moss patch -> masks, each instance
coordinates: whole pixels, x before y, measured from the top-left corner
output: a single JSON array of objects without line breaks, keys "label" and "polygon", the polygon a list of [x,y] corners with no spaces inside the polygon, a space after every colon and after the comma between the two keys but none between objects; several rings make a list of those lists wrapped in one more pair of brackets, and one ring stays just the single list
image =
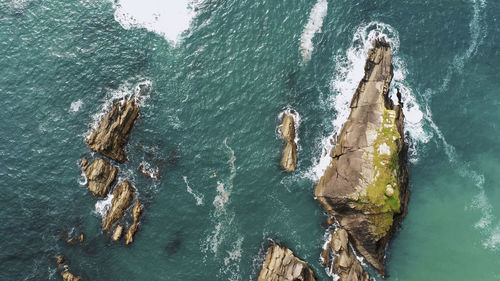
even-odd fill
[{"label": "moss patch", "polygon": [[[392,225],[394,213],[398,213],[401,207],[401,203],[399,199],[400,189],[398,182],[399,164],[399,144],[401,137],[399,133],[395,122],[396,118],[396,114],[394,110],[389,110],[384,107],[382,118],[383,118],[381,127],[377,131],[377,135],[372,147],[373,152],[372,157],[372,162],[374,174],[374,179],[369,185],[366,190],[366,195],[360,197],[356,206],[359,210],[372,214],[371,220],[375,226],[375,233],[384,236]],[[386,195],[386,189],[389,185],[393,190],[392,196]]]}]

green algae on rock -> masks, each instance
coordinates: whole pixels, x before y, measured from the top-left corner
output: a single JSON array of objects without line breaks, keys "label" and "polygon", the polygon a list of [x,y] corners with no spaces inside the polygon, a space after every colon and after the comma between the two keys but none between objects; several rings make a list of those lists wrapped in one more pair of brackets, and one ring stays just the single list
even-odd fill
[{"label": "green algae on rock", "polygon": [[331,151],[332,163],[326,170],[315,189],[315,196],[329,214],[334,215],[342,228],[346,230],[354,247],[373,266],[384,276],[384,250],[399,223],[406,213],[409,193],[408,186],[407,147],[404,141],[403,114],[401,104],[395,105],[388,96],[389,86],[393,76],[391,58],[391,47],[382,39],[374,41],[374,46],[369,52],[365,67],[365,74],[354,95],[351,104],[351,112],[338,137],[335,149]]}]

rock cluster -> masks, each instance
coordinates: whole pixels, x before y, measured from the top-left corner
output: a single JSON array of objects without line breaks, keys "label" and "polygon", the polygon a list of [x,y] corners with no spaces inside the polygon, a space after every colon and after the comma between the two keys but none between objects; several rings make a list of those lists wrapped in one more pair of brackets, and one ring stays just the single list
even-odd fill
[{"label": "rock cluster", "polygon": [[296,130],[293,116],[286,113],[284,113],[282,123],[281,129],[281,133],[286,144],[285,145],[281,162],[281,166],[288,172],[292,172],[296,169],[297,157],[297,146],[295,142],[295,138]]},{"label": "rock cluster", "polygon": [[339,281],[369,281],[370,279],[369,275],[363,269],[349,245],[348,234],[344,229],[340,229],[331,232],[331,241],[324,250],[322,254],[324,261],[324,265],[328,265],[331,253],[335,257],[331,265],[331,270],[339,276]]},{"label": "rock cluster", "polygon": [[404,141],[403,116],[401,104],[394,105],[388,95],[390,83],[393,75],[390,46],[383,39],[375,41],[373,48],[369,52],[365,67],[365,74],[352,99],[350,116],[339,134],[336,147],[331,153],[332,161],[316,187],[315,196],[327,212],[335,217],[343,230],[347,231],[349,238],[357,252],[364,256],[368,262],[384,276],[384,250],[396,228],[406,213],[409,193],[408,186],[408,175],[406,155],[407,147]]},{"label": "rock cluster", "polygon": [[135,97],[122,103],[115,103],[110,112],[106,114],[88,140],[89,145],[92,150],[118,162],[123,163],[127,160],[127,158],[123,147],[126,143],[133,124],[139,113],[139,108],[136,104]]},{"label": "rock cluster", "polygon": [[295,257],[292,251],[279,245],[276,244],[271,246],[268,250],[263,267],[258,277],[258,281],[315,281],[315,275],[311,268],[303,261]]},{"label": "rock cluster", "polygon": [[103,218],[102,225],[103,229],[109,232],[113,225],[124,216],[126,211],[132,202],[135,190],[133,186],[131,185],[129,181],[125,181],[120,184],[114,189],[113,194],[112,204],[110,209],[106,216]]},{"label": "rock cluster", "polygon": [[93,164],[87,165],[88,162],[85,158],[85,161],[82,160],[82,169],[86,172],[86,176],[88,180],[88,187],[91,192],[94,196],[105,197],[108,193],[111,186],[115,179],[118,172],[118,168],[112,165],[107,161],[103,159],[99,158],[94,160]]}]

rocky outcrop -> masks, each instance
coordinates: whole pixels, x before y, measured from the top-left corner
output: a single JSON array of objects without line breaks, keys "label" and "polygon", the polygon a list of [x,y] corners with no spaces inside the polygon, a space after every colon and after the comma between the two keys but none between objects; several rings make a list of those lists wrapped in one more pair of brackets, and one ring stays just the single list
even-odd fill
[{"label": "rocky outcrop", "polygon": [[77,277],[70,272],[68,271],[63,271],[61,274],[61,275],[63,279],[63,281],[80,281],[81,279],[81,277]]},{"label": "rocky outcrop", "polygon": [[288,172],[292,172],[296,169],[297,157],[297,146],[295,142],[295,130],[294,117],[284,112],[283,117],[281,129],[281,132],[286,144],[285,145],[281,162],[281,166]]},{"label": "rocky outcrop", "polygon": [[276,244],[271,246],[268,250],[263,267],[258,277],[258,281],[316,281],[314,273],[310,267],[303,261],[294,256],[292,251]]},{"label": "rocky outcrop", "polygon": [[332,231],[331,237],[331,241],[324,250],[322,255],[326,264],[329,263],[330,254],[333,254],[334,258],[331,267],[331,271],[339,276],[339,281],[369,281],[370,279],[369,275],[363,269],[360,263],[355,255],[349,245],[348,235],[346,231],[342,229],[335,230],[337,231]]},{"label": "rocky outcrop", "polygon": [[402,104],[394,105],[388,96],[389,86],[393,76],[390,46],[383,40],[374,42],[373,48],[369,52],[365,67],[365,74],[352,99],[350,116],[340,132],[335,149],[331,151],[332,162],[320,180],[315,190],[315,196],[329,214],[334,216],[342,228],[346,230],[356,251],[365,257],[367,261],[377,269],[384,276],[384,250],[400,221],[406,214],[409,192],[408,188],[407,149],[404,140]]},{"label": "rocky outcrop", "polygon": [[136,203],[133,208],[133,223],[131,227],[129,229],[125,237],[126,238],[126,242],[125,242],[127,245],[133,242],[133,238],[134,234],[138,231],[139,218],[142,212],[141,201],[137,199]]},{"label": "rocky outcrop", "polygon": [[86,162],[82,161],[82,168],[86,173],[88,180],[88,187],[91,192],[94,196],[105,197],[108,193],[111,186],[115,179],[118,172],[118,168],[112,165],[107,161],[103,159],[98,158],[90,165]]},{"label": "rocky outcrop", "polygon": [[139,107],[136,105],[135,98],[115,103],[112,108],[111,111],[106,114],[88,140],[91,149],[109,158],[121,163],[125,162],[127,158],[123,147],[126,143],[133,124],[139,113]]},{"label": "rocky outcrop", "polygon": [[132,185],[127,180],[117,186],[113,191],[113,195],[112,204],[110,209],[105,218],[103,218],[102,224],[103,230],[109,231],[114,224],[123,217],[127,209],[130,205],[133,199],[133,196],[135,191]]},{"label": "rocky outcrop", "polygon": [[116,242],[117,242],[121,239],[123,231],[123,226],[119,225],[115,228],[115,230],[112,236],[112,240]]}]

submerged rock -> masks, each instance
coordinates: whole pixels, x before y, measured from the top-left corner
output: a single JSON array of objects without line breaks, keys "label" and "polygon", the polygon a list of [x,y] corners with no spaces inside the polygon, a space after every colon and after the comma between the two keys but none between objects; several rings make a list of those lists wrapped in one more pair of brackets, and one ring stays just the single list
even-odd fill
[{"label": "submerged rock", "polygon": [[354,95],[351,104],[351,112],[338,137],[336,147],[331,153],[332,161],[316,187],[315,196],[329,214],[335,216],[341,227],[347,231],[354,248],[384,276],[384,250],[399,223],[406,214],[409,192],[408,188],[407,147],[404,142],[403,115],[401,104],[395,106],[388,96],[389,86],[393,75],[390,46],[383,40],[374,42],[374,48],[369,51],[365,67],[365,74]]},{"label": "submerged rock", "polygon": [[294,256],[292,251],[276,244],[271,246],[268,250],[265,261],[258,277],[258,281],[316,281],[314,273],[310,267],[303,261]]},{"label": "submerged rock", "polygon": [[113,196],[111,208],[104,219],[103,217],[102,226],[104,230],[109,231],[114,224],[124,216],[125,212],[130,205],[133,199],[133,196],[135,191],[133,187],[129,181],[125,181],[117,186],[113,192]]},{"label": "submerged rock", "polygon": [[136,203],[133,208],[133,223],[126,234],[126,242],[125,242],[127,245],[133,242],[133,238],[134,234],[138,231],[139,218],[142,212],[141,201],[137,199]]},{"label": "submerged rock", "polygon": [[92,150],[118,162],[123,163],[127,160],[123,147],[126,143],[133,124],[139,113],[139,107],[136,105],[135,98],[122,102],[116,102],[110,112],[106,114],[88,140],[89,145]]},{"label": "submerged rock", "polygon": [[91,192],[94,196],[105,197],[108,193],[111,186],[115,179],[118,172],[118,168],[112,165],[107,161],[103,159],[98,158],[91,164],[87,166],[86,171],[86,175],[88,179],[88,187]]},{"label": "submerged rock", "polygon": [[281,162],[281,166],[288,172],[292,172],[296,169],[297,157],[297,146],[295,142],[295,133],[296,135],[295,129],[294,116],[284,113],[282,123],[281,132],[284,139],[286,143],[284,148]]},{"label": "submerged rock", "polygon": [[[332,232],[332,236],[331,241],[323,253],[323,258],[329,259],[330,255],[328,253],[333,252],[334,259],[331,265],[333,273],[337,274],[339,277],[338,281],[370,281],[370,276],[363,269],[360,263],[355,255],[349,245],[348,236],[347,232],[342,228]],[[325,264],[330,262],[325,260]]]}]

